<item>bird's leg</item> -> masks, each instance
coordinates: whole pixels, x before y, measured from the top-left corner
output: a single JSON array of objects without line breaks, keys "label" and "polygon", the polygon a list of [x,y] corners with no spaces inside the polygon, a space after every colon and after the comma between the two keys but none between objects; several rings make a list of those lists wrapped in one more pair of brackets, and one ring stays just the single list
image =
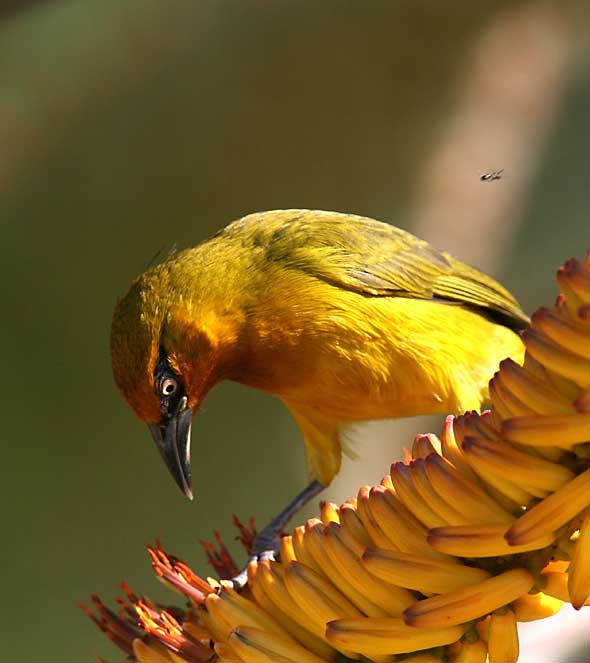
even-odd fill
[{"label": "bird's leg", "polygon": [[[325,486],[318,480],[314,480],[307,485],[291,502],[256,535],[248,561],[261,561],[267,559],[274,559],[280,548],[280,533],[295,514],[306,504],[324,490]],[[234,587],[241,588],[247,583],[247,568],[232,580]]]},{"label": "bird's leg", "polygon": [[315,480],[310,483],[288,504],[286,508],[258,533],[255,538],[251,554],[251,558],[262,559],[267,559],[278,552],[279,548],[279,537],[280,533],[295,514],[312,499],[322,492],[326,487],[317,480]]}]

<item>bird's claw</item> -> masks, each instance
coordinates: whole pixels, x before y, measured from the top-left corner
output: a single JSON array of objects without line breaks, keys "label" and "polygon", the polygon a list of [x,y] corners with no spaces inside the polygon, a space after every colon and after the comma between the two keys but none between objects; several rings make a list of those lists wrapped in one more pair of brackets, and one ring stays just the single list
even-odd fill
[{"label": "bird's claw", "polygon": [[257,556],[257,560],[255,561],[260,561],[260,562],[268,560],[271,561],[275,561],[276,555],[275,551],[273,550],[266,550],[259,555]]},{"label": "bird's claw", "polygon": [[238,590],[242,589],[246,585],[247,581],[247,568],[245,568],[236,576],[229,581],[227,581],[233,589]]},{"label": "bird's claw", "polygon": [[275,561],[280,549],[280,539],[279,534],[273,526],[266,526],[255,538],[253,544],[251,553],[248,558],[248,563],[242,571],[230,581],[234,589],[240,589],[244,587],[247,582],[247,573],[248,565],[252,562]]},{"label": "bird's claw", "polygon": [[[257,534],[254,539],[248,563],[256,561],[274,560],[280,551],[280,534],[293,516],[297,512],[314,497],[323,491],[324,485],[318,480],[314,480],[289,503],[285,509]],[[247,583],[247,567],[231,580],[233,588],[240,589]]]}]

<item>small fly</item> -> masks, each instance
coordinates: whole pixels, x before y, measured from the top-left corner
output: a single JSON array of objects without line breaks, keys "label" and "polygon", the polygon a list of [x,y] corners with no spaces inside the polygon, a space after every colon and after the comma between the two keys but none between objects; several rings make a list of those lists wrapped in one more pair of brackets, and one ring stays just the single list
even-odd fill
[{"label": "small fly", "polygon": [[480,178],[481,181],[492,182],[490,181],[500,180],[505,169],[499,169],[501,170],[487,172],[481,175]]}]

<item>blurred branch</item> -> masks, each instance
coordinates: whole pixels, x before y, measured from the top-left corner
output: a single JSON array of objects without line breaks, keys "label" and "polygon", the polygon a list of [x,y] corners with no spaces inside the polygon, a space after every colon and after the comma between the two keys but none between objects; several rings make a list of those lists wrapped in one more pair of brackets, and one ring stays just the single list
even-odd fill
[{"label": "blurred branch", "polygon": [[0,19],[4,18],[8,15],[28,9],[31,9],[42,3],[46,4],[51,0],[3,0],[0,4]]},{"label": "blurred branch", "polygon": [[[568,68],[576,42],[573,22],[567,14],[544,3],[533,4],[501,12],[483,33],[468,56],[458,95],[456,111],[418,182],[414,226],[416,233],[485,271],[496,272],[507,247],[518,228],[519,211],[539,160],[539,154],[554,124],[568,81]],[[504,169],[501,180],[480,181],[483,173]]]}]

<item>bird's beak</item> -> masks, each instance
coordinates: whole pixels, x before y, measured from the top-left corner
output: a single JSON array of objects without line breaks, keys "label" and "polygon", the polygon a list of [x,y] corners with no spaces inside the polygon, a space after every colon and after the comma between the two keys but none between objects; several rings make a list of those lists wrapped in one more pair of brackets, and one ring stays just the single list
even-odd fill
[{"label": "bird's beak", "polygon": [[191,475],[190,452],[190,439],[192,415],[192,410],[187,407],[179,413],[173,416],[163,425],[148,423],[149,428],[163,459],[179,487],[189,499],[193,499]]}]

